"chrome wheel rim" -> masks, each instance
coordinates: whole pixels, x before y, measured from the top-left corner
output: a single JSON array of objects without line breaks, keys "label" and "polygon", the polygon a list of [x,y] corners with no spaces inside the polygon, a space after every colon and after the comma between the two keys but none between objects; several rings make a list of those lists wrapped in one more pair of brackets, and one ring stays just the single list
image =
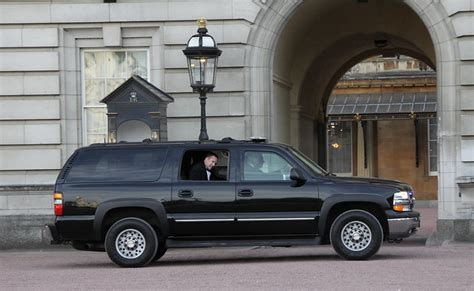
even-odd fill
[{"label": "chrome wheel rim", "polygon": [[146,241],[144,235],[139,231],[135,229],[126,229],[121,232],[117,237],[115,244],[116,250],[120,256],[126,259],[133,259],[137,258],[145,251],[146,245]]},{"label": "chrome wheel rim", "polygon": [[368,247],[372,239],[372,234],[370,229],[366,223],[359,221],[351,221],[344,226],[341,232],[341,239],[345,247],[352,251],[362,251]]}]

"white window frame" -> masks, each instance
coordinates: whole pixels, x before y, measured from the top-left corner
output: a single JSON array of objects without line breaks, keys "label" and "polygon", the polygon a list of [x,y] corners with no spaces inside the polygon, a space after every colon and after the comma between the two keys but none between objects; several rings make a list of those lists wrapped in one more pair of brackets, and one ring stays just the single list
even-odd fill
[{"label": "white window frame", "polygon": [[[145,51],[147,58],[147,76],[146,80],[149,81],[151,72],[150,65],[150,48],[146,47],[135,47],[133,48],[125,48],[109,49],[105,48],[85,49],[81,49],[80,55],[81,57],[81,111],[82,120],[81,118],[82,134],[82,144],[85,146],[89,145],[87,134],[87,119],[86,108],[106,108],[106,104],[100,105],[86,105],[85,86],[85,61],[84,57],[86,52],[118,52],[123,51],[127,52],[138,51]],[[106,135],[108,131],[108,124],[106,121]],[[101,78],[105,80],[107,78]],[[100,77],[96,79],[101,79]],[[103,96],[104,98],[107,96]]]},{"label": "white window frame", "polygon": [[427,122],[427,154],[428,170],[429,176],[438,176],[439,169],[439,147],[436,153],[437,163],[437,171],[431,171],[431,161],[430,148],[431,150],[430,143],[432,141],[436,141],[437,145],[439,145],[437,133],[436,134],[436,139],[432,139],[430,135],[430,128],[432,120],[436,120],[437,131],[436,132],[438,132],[438,128],[439,124],[438,120],[435,116],[435,118],[429,118]]}]

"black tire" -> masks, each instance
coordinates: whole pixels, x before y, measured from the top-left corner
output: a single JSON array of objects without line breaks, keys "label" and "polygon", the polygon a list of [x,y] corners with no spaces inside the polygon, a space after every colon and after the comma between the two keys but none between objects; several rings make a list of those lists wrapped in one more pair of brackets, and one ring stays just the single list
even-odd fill
[{"label": "black tire", "polygon": [[167,250],[166,246],[164,242],[160,241],[158,247],[157,251],[152,261],[156,261],[160,259],[166,252]]},{"label": "black tire", "polygon": [[108,231],[105,240],[105,248],[108,255],[113,262],[122,267],[139,267],[144,266],[150,263],[156,255],[158,247],[158,241],[156,233],[149,223],[141,219],[132,217],[122,219],[113,224]]},{"label": "black tire", "polygon": [[349,210],[339,215],[334,221],[330,230],[330,238],[332,246],[339,256],[348,260],[364,260],[369,258],[376,254],[383,242],[383,229],[376,217],[374,217],[371,213],[361,210]]}]

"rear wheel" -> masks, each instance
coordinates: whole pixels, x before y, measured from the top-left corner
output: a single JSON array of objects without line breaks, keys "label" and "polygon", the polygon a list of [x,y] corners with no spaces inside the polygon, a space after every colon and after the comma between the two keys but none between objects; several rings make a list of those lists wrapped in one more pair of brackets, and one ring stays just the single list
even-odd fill
[{"label": "rear wheel", "polygon": [[350,260],[362,260],[367,259],[374,255],[379,249],[383,241],[383,229],[376,217],[374,217],[371,213],[361,210],[350,210],[339,215],[332,224],[330,231],[330,239],[333,247],[340,257]]},{"label": "rear wheel", "polygon": [[139,218],[125,218],[118,221],[112,225],[107,233],[105,241],[105,248],[109,257],[116,264],[123,267],[137,267],[144,266],[150,263],[156,255],[158,247],[158,241],[156,233],[149,223]]}]

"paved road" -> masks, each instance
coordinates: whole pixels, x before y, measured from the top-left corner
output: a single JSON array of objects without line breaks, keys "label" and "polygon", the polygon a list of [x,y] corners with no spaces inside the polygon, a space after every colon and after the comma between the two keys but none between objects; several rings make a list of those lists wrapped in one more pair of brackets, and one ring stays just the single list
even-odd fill
[{"label": "paved road", "polygon": [[422,214],[422,226],[418,233],[400,244],[385,244],[373,259],[368,261],[346,261],[339,258],[330,246],[286,248],[230,248],[170,250],[162,259],[148,267],[137,269],[126,269],[118,267],[111,262],[105,253],[83,252],[61,248],[44,250],[14,251],[0,251],[0,290],[109,290],[113,289],[130,290],[154,290],[158,289],[191,290],[331,290],[474,290],[474,244],[451,243],[440,247],[424,247],[425,239],[435,230],[436,208],[419,209]]},{"label": "paved road", "polygon": [[120,289],[125,290],[138,289],[209,290],[242,290],[246,289],[259,290],[389,290],[474,290],[474,244],[451,244],[440,247],[426,247],[417,240],[404,244],[384,245],[376,256],[370,261],[345,261],[339,258],[329,246],[288,248],[235,248],[171,250],[159,261],[146,268],[128,269],[117,267],[110,261],[105,253],[80,252],[67,250],[27,251],[8,251],[0,252],[0,290],[102,290]]}]

